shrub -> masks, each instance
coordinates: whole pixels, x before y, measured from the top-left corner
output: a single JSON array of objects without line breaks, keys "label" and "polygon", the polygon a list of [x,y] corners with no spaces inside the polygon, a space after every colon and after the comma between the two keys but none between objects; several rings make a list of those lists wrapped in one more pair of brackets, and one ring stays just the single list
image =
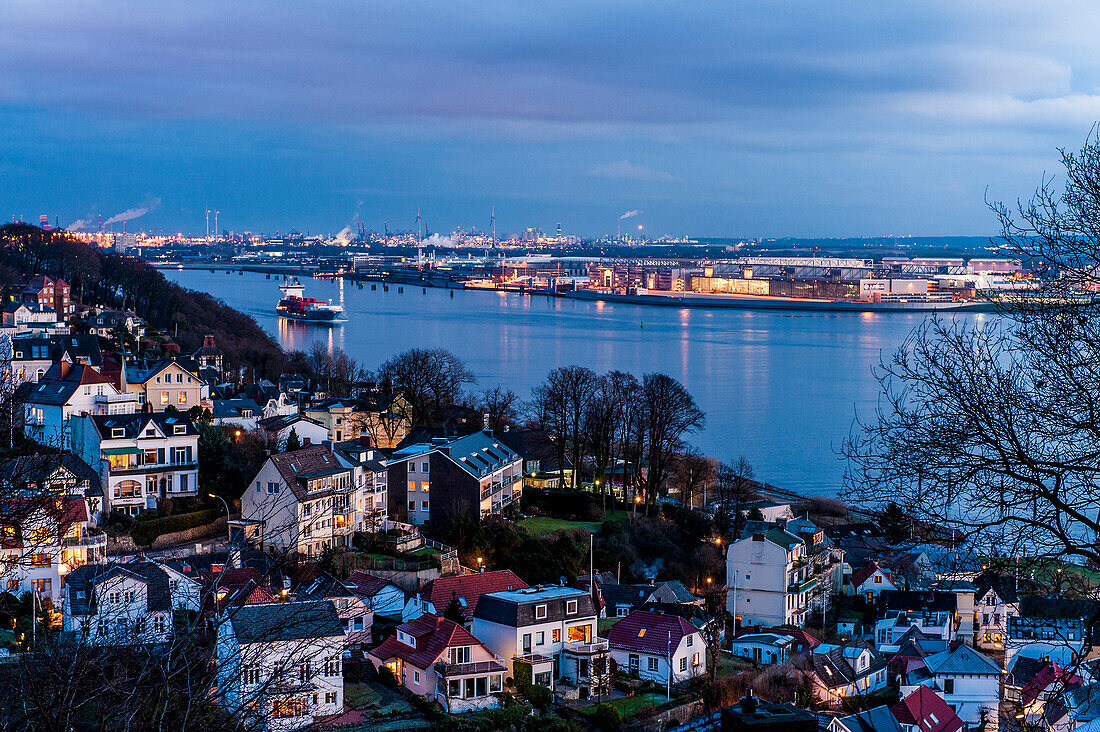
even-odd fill
[{"label": "shrub", "polygon": [[540,709],[545,709],[549,707],[553,700],[553,692],[547,687],[535,685],[531,685],[523,692],[525,697],[536,707]]},{"label": "shrub", "polygon": [[590,717],[595,725],[604,730],[617,730],[622,724],[622,715],[618,708],[608,703],[599,703]]},{"label": "shrub", "polygon": [[385,685],[392,688],[397,686],[397,680],[390,668],[384,665],[377,666],[377,673],[379,681]]}]

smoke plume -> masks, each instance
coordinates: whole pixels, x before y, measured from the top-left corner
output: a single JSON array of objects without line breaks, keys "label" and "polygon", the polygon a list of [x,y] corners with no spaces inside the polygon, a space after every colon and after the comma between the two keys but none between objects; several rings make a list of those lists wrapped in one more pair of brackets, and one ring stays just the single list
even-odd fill
[{"label": "smoke plume", "polygon": [[106,226],[113,224],[132,220],[140,217],[157,208],[160,204],[160,198],[153,198],[145,205],[141,207],[129,209],[113,216],[106,220],[102,225]]},{"label": "smoke plume", "polygon": [[621,215],[618,219],[620,221],[630,218],[638,216],[641,212],[640,210],[631,210]]}]

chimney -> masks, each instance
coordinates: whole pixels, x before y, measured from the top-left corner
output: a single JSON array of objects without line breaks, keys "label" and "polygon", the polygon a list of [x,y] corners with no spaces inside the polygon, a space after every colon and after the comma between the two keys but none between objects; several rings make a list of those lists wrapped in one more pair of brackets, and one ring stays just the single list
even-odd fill
[{"label": "chimney", "polygon": [[758,703],[757,698],[754,696],[753,691],[750,687],[746,692],[746,695],[740,700],[742,714],[753,714],[756,712]]},{"label": "chimney", "polygon": [[62,379],[66,378],[69,373],[70,369],[70,363],[67,359],[63,357],[59,363],[59,372]]}]

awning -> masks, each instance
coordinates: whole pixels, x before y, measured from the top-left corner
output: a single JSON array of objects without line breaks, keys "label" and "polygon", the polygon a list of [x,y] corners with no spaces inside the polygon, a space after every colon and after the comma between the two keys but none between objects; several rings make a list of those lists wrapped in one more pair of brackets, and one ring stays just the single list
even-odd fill
[{"label": "awning", "polygon": [[103,454],[108,456],[131,455],[140,455],[144,453],[144,451],[135,447],[125,447],[121,448],[106,448],[102,450]]}]

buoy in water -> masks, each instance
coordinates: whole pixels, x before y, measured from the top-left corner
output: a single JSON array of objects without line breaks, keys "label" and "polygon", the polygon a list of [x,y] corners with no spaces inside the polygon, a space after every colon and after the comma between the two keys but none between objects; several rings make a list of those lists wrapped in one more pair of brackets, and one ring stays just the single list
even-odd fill
[{"label": "buoy in water", "polygon": [[403,293],[403,287],[399,287],[398,290],[399,294],[402,293]]},{"label": "buoy in water", "polygon": [[426,288],[422,288],[422,294],[426,294]]},{"label": "buoy in water", "polygon": [[450,297],[453,298],[454,296],[454,292],[453,288],[450,292]]},{"label": "buoy in water", "polygon": [[640,322],[640,328],[643,328],[644,330],[644,322]]}]

